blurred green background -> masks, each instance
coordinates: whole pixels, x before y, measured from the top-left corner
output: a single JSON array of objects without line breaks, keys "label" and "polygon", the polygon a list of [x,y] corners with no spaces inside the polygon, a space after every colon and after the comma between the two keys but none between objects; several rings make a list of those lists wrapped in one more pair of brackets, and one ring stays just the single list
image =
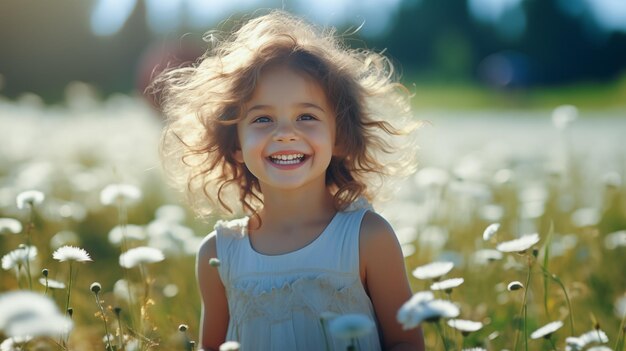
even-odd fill
[{"label": "blurred green background", "polygon": [[34,93],[48,103],[62,102],[66,85],[74,80],[92,84],[103,98],[119,91],[126,94],[143,91],[155,69],[192,62],[207,48],[202,33],[215,28],[226,30],[237,24],[241,17],[272,8],[283,8],[303,16],[318,24],[337,26],[340,32],[351,33],[360,28],[348,41],[349,45],[384,50],[398,65],[405,83],[416,92],[415,104],[422,107],[473,108],[496,107],[551,107],[564,103],[575,103],[580,108],[608,108],[625,105],[626,98],[626,3],[619,0],[390,0],[371,1],[343,0],[306,1],[302,0],[282,1],[252,0],[236,1],[184,0],[25,0],[0,2],[0,55],[1,95],[14,99],[25,93]]}]

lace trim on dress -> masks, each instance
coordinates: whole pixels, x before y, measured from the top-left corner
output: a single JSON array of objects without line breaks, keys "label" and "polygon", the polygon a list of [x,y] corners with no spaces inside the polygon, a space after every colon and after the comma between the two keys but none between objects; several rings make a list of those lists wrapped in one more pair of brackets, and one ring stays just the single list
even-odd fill
[{"label": "lace trim on dress", "polygon": [[218,220],[215,225],[213,229],[223,235],[230,235],[238,238],[242,238],[247,235],[249,217],[238,218],[240,219],[226,220]]},{"label": "lace trim on dress", "polygon": [[268,290],[261,290],[257,281],[253,280],[241,281],[230,287],[228,294],[229,308],[234,321],[240,325],[256,318],[263,318],[271,323],[276,323],[291,319],[293,312],[298,311],[308,314],[318,320],[323,312],[343,313],[368,310],[363,304],[368,298],[363,298],[364,291],[359,278],[354,279],[351,283],[345,284],[345,279],[339,279],[330,275],[318,275],[299,278],[290,283],[286,282],[282,286],[272,288]]},{"label": "lace trim on dress", "polygon": [[[218,220],[214,226],[214,230],[219,231],[222,235],[226,234],[231,235],[238,238],[242,238],[247,235],[249,218],[248,216],[236,219],[228,220]],[[373,211],[372,205],[368,202],[366,198],[361,196],[345,208],[344,212],[348,212],[357,211],[363,209]]]}]

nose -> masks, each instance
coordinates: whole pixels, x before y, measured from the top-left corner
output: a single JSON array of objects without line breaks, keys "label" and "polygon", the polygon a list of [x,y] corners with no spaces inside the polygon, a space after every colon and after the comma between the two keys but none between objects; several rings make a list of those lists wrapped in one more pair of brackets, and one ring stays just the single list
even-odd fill
[{"label": "nose", "polygon": [[278,125],[274,133],[273,137],[274,141],[283,142],[295,141],[299,139],[296,131],[293,125],[289,122],[285,122]]}]

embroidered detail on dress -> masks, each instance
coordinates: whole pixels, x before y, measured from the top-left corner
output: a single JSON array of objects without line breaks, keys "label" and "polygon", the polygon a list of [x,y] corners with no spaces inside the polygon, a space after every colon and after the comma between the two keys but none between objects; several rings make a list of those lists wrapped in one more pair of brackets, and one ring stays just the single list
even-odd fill
[{"label": "embroidered detail on dress", "polygon": [[247,232],[249,217],[238,218],[240,219],[226,220],[218,220],[215,225],[213,229],[223,235],[230,235],[234,236],[238,238],[242,238],[247,235]]},{"label": "embroidered detail on dress", "polygon": [[366,209],[372,211],[373,211],[373,206],[369,203],[365,197],[361,196],[354,201],[349,205],[348,205],[344,211],[347,212],[356,211],[362,209]]},{"label": "embroidered detail on dress", "polygon": [[241,325],[253,319],[262,317],[271,323],[278,323],[292,318],[293,312],[301,312],[311,315],[314,319],[319,319],[322,313],[329,311],[341,314],[359,311],[363,312],[368,310],[367,302],[369,300],[361,286],[359,277],[346,284],[345,280],[330,276],[323,275],[298,278],[291,283],[287,282],[279,287],[274,287],[268,290],[262,290],[256,280],[246,280],[232,285],[228,290],[228,297],[230,313],[237,324]]}]

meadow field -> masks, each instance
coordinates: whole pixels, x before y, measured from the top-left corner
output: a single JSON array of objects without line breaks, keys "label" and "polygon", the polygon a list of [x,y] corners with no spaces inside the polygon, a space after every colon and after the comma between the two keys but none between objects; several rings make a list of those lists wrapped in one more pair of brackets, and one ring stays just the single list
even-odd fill
[{"label": "meadow field", "polygon": [[[421,322],[429,350],[623,350],[626,309],[626,161],[626,108],[580,110],[567,105],[535,110],[418,110],[415,117],[427,123],[417,132],[420,146],[418,172],[399,186],[395,199],[373,206],[394,225],[403,250],[413,292],[432,291],[432,296],[408,306],[403,317],[407,325]],[[0,283],[0,350],[106,350],[167,350],[190,350],[197,339],[200,302],[194,278],[194,260],[199,241],[211,231],[217,218],[195,218],[179,194],[167,187],[159,165],[158,144],[162,121],[158,114],[142,100],[118,94],[102,102],[85,86],[72,86],[66,104],[49,106],[32,94],[17,101],[0,100],[0,253],[3,257]],[[421,315],[431,301],[451,301],[458,311]],[[444,263],[452,268],[435,274],[431,262]]]}]

